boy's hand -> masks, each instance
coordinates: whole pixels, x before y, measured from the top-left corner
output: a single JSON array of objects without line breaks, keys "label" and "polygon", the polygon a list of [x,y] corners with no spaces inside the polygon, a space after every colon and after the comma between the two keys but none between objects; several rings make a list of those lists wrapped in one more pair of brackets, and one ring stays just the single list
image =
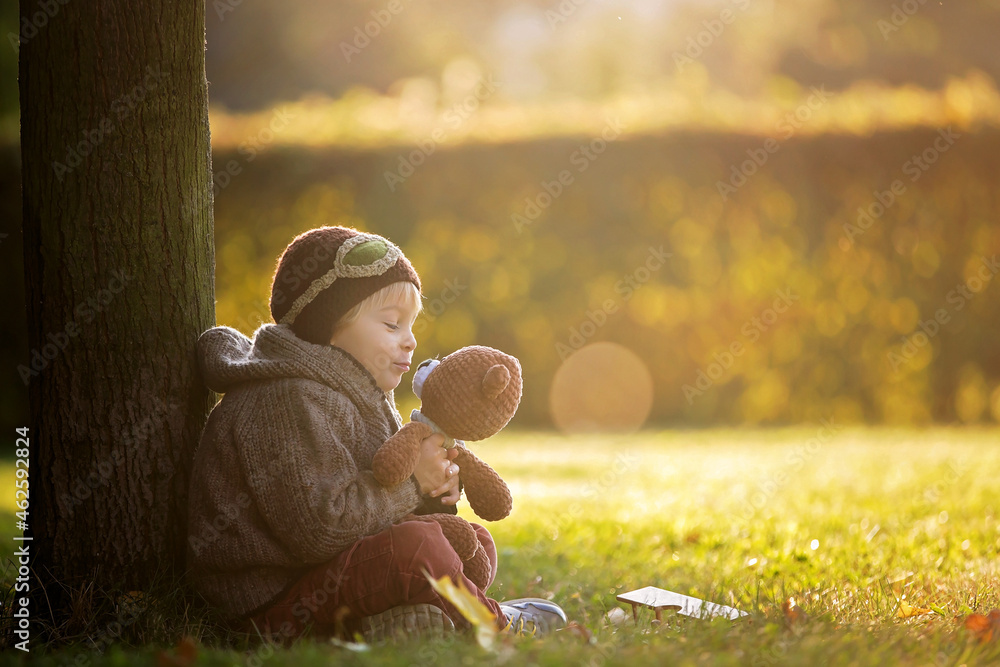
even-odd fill
[{"label": "boy's hand", "polygon": [[[454,470],[455,474],[451,475],[446,483],[433,491],[429,495],[433,497],[441,496],[440,502],[445,505],[456,505],[460,497],[461,492],[459,485],[460,476],[457,472],[459,468],[457,464],[451,463],[450,468]],[[457,456],[459,452],[457,448],[446,450],[449,462]]]},{"label": "boy's hand", "polygon": [[443,446],[444,436],[438,432],[422,439],[420,455],[413,474],[419,485],[422,494],[436,496],[444,492],[450,492],[453,485],[456,496],[452,504],[457,501],[457,494],[459,466],[451,461],[458,453],[457,449],[445,450]]}]

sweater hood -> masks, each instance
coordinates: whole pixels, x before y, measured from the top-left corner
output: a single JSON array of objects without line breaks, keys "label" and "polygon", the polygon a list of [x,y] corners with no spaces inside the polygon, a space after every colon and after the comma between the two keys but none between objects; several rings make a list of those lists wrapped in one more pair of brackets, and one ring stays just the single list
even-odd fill
[{"label": "sweater hood", "polygon": [[206,385],[215,392],[225,393],[244,383],[286,378],[305,378],[319,382],[345,394],[356,401],[376,405],[388,398],[390,405],[394,405],[392,392],[382,392],[375,379],[362,364],[340,347],[313,344],[297,337],[288,325],[267,323],[260,326],[250,339],[240,331],[227,326],[217,326],[202,333],[198,341],[198,356]]}]

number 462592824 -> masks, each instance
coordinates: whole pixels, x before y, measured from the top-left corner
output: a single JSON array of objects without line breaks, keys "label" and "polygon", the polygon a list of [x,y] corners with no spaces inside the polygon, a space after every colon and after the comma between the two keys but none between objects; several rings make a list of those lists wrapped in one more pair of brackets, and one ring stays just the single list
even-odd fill
[{"label": "number 462592824", "polygon": [[20,511],[16,512],[16,516],[19,520],[18,527],[26,528],[28,512],[29,484],[28,476],[29,454],[29,436],[27,426],[15,429],[19,436],[16,441],[15,460],[15,473],[17,480],[15,484],[16,489],[15,493],[16,503]]}]

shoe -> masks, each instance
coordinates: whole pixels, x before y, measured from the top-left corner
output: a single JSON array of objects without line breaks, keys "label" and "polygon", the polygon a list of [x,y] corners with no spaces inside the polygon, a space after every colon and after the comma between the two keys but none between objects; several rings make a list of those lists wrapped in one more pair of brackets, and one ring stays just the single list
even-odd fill
[{"label": "shoe", "polygon": [[365,617],[361,620],[363,637],[368,644],[400,639],[419,638],[440,638],[455,632],[454,622],[438,607],[428,604],[418,604],[393,607],[379,614]]},{"label": "shoe", "polygon": [[503,631],[521,635],[547,634],[566,625],[567,618],[563,610],[556,604],[540,598],[522,598],[499,603],[507,619],[507,625]]}]

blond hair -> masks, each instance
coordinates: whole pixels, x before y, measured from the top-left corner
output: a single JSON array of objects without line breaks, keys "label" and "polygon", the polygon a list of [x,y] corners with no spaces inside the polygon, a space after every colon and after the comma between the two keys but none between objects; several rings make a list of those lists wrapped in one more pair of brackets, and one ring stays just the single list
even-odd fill
[{"label": "blond hair", "polygon": [[350,309],[334,326],[333,330],[334,334],[354,322],[361,315],[372,310],[379,309],[390,303],[402,302],[415,311],[415,317],[421,312],[423,304],[420,292],[412,282],[406,281],[399,281],[390,284],[373,293]]}]

